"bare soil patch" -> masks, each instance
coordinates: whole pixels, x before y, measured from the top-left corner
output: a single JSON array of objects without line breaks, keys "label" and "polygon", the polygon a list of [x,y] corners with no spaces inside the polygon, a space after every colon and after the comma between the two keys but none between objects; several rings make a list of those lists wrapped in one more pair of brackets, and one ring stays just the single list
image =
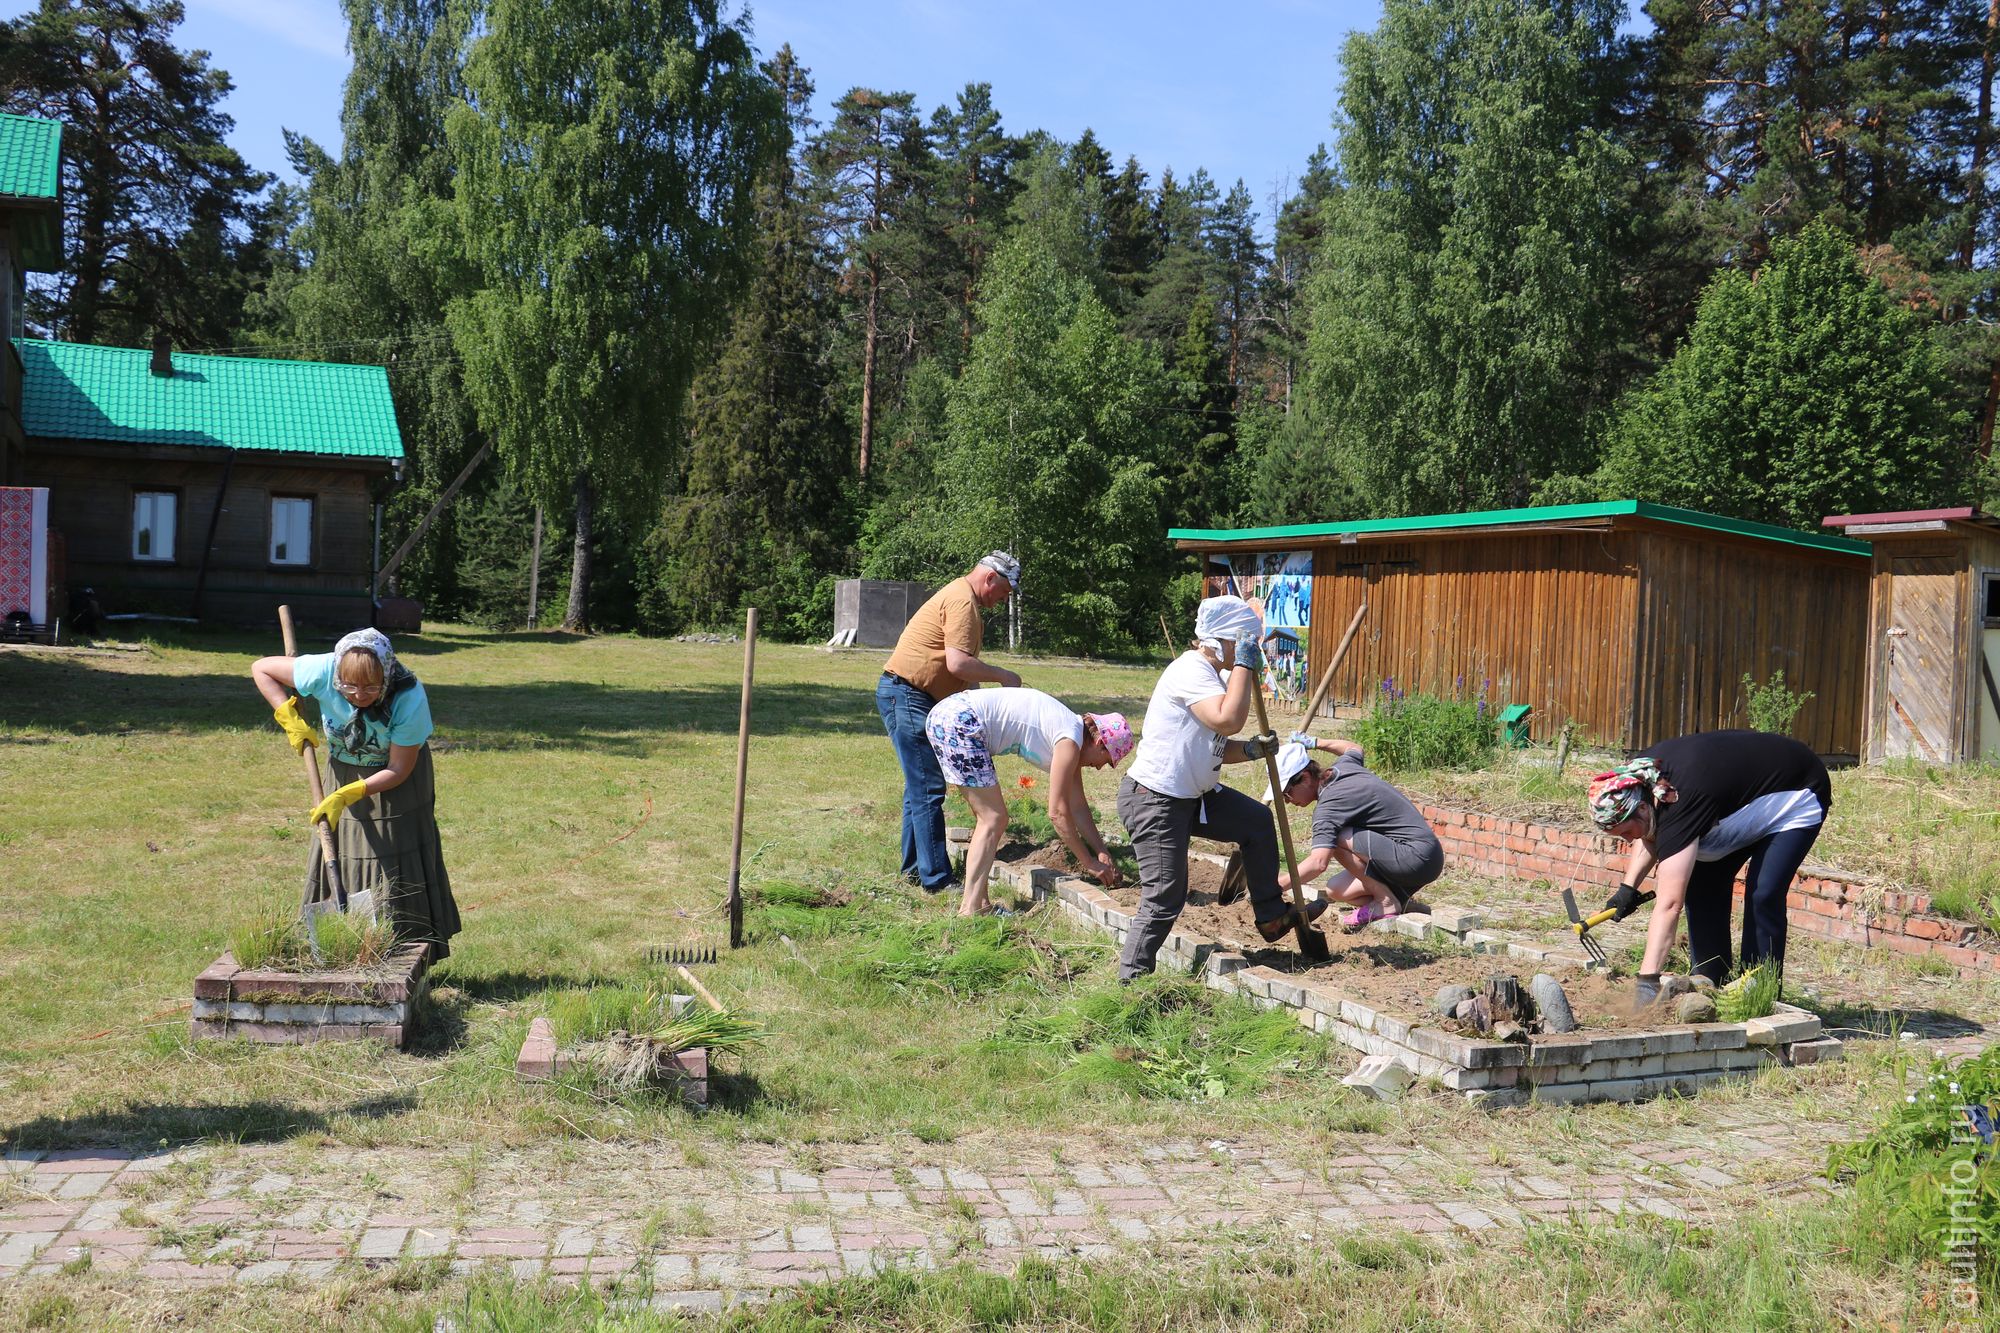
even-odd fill
[{"label": "bare soil patch", "polygon": [[[1505,957],[1440,952],[1411,940],[1372,933],[1344,934],[1333,923],[1333,907],[1320,920],[1334,950],[1331,960],[1315,965],[1297,952],[1291,935],[1267,945],[1257,933],[1247,897],[1224,907],[1215,902],[1213,888],[1192,892],[1178,924],[1189,931],[1233,945],[1254,964],[1309,975],[1316,981],[1325,981],[1358,1000],[1402,1018],[1473,1035],[1456,1021],[1439,1018],[1432,1007],[1437,991],[1450,984],[1480,988],[1490,976],[1514,975],[1525,985],[1537,968]],[[1581,1030],[1604,1031],[1656,1027],[1674,1022],[1670,1013],[1656,1008],[1638,1016],[1631,1014],[1632,982],[1566,971],[1557,973]],[[1114,900],[1129,911],[1139,901],[1136,886],[1110,892]],[[1205,868],[1219,885],[1221,869],[1193,860],[1190,869]]]}]

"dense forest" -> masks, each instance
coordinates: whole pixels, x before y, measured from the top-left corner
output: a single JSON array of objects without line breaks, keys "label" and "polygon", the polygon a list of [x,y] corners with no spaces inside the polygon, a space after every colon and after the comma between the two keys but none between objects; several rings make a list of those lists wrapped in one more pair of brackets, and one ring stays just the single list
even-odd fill
[{"label": "dense forest", "polygon": [[66,267],[32,292],[30,334],[142,346],[163,329],[184,349],[385,364],[412,462],[390,518],[404,532],[484,446],[494,450],[401,575],[432,616],[523,623],[537,513],[547,535],[539,596],[548,623],[672,633],[731,624],[751,604],[784,636],[824,637],[837,577],[943,579],[992,546],[1017,551],[1027,574],[1009,630],[1034,649],[1113,651],[1152,637],[1194,594],[1165,528],[1324,520],[1637,497],[1808,529],[1828,513],[1993,500],[2000,352],[1994,103],[2000,0],[1652,0],[1635,35],[1606,0],[1387,0],[1377,28],[1346,37],[1339,86],[1297,116],[1329,123],[1329,139],[1279,188],[1216,181],[1197,163],[1143,163],[1085,132],[1073,143],[1004,120],[978,70],[947,106],[891,89],[848,88],[819,121],[812,73],[785,43],[714,0],[344,0],[352,58],[338,146],[290,138],[294,183],[280,182],[227,147],[229,76],[175,43],[176,1],[48,0],[0,29],[0,106],[65,122]]}]

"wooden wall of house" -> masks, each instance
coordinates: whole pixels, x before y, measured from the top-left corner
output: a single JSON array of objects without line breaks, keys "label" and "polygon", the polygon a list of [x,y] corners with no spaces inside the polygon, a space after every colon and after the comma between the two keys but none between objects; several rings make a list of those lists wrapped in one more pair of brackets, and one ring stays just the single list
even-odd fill
[{"label": "wooden wall of house", "polygon": [[1477,694],[1482,688],[1493,705],[1529,703],[1532,735],[1549,738],[1573,717],[1584,736],[1623,746],[1631,732],[1632,627],[1636,581],[1629,537],[1607,529],[1559,531],[1535,530],[1315,547],[1310,663],[1327,663],[1364,595],[1369,607],[1330,692],[1337,703],[1367,707],[1387,678],[1403,689]]},{"label": "wooden wall of house", "polygon": [[1866,684],[1869,559],[1651,524],[1629,528],[1639,563],[1634,744],[1641,746],[1694,731],[1747,724],[1741,678],[1747,673],[1761,683],[1782,668],[1787,689],[1812,693],[1794,726],[1794,734],[1828,757],[1857,758],[1861,752]]},{"label": "wooden wall of house", "polygon": [[[384,470],[379,466],[317,466],[239,457],[230,475],[204,585],[203,621],[262,625],[270,623],[278,604],[290,601],[301,619],[322,628],[369,623],[373,512],[370,487]],[[207,532],[223,476],[223,455],[181,456],[115,447],[34,442],[25,457],[26,484],[50,487],[50,525],[64,534],[67,545],[67,582],[71,588],[91,586],[105,612],[140,611],[188,615]],[[135,562],[131,555],[134,492],[165,489],[178,495],[174,563]],[[269,563],[270,501],[273,496],[308,496],[315,500],[312,564],[302,569]]]}]

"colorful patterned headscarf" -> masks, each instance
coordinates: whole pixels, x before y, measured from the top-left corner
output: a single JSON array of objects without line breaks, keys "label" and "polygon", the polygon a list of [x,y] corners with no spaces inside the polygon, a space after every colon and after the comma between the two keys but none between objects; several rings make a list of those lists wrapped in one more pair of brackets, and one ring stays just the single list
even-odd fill
[{"label": "colorful patterned headscarf", "polygon": [[1088,713],[1083,715],[1094,724],[1098,740],[1103,744],[1114,767],[1121,763],[1134,747],[1135,741],[1128,721],[1122,713]]},{"label": "colorful patterned headscarf", "polygon": [[1597,775],[1589,784],[1587,800],[1593,822],[1599,829],[1608,829],[1633,817],[1642,805],[1671,803],[1677,796],[1653,759],[1640,757],[1627,762],[1610,772]]}]

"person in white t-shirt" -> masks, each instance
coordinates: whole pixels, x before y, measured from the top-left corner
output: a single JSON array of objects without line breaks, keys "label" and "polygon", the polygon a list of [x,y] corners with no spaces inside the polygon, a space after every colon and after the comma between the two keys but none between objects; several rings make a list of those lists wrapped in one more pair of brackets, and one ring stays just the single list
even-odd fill
[{"label": "person in white t-shirt", "polygon": [[[1194,645],[1165,669],[1151,696],[1135,758],[1119,790],[1118,809],[1138,859],[1142,892],[1120,961],[1122,981],[1148,973],[1187,900],[1189,842],[1194,835],[1240,846],[1259,934],[1274,942],[1292,928],[1293,916],[1278,886],[1278,846],[1273,814],[1259,801],[1221,783],[1222,764],[1264,759],[1278,749],[1277,737],[1267,734],[1240,741],[1230,739],[1247,721],[1262,660],[1263,622],[1256,609],[1239,597],[1205,599],[1198,610]],[[1325,910],[1324,898],[1307,908],[1309,920]]]},{"label": "person in white t-shirt", "polygon": [[963,690],[938,702],[929,713],[925,731],[947,783],[959,786],[975,813],[976,823],[966,861],[960,916],[976,916],[992,910],[986,884],[1007,823],[1007,807],[992,759],[999,754],[1014,754],[1050,774],[1049,817],[1076,861],[1106,886],[1115,887],[1123,881],[1096,826],[1082,786],[1081,770],[1117,765],[1133,748],[1132,732],[1122,713],[1077,714],[1043,691],[1020,687]]}]

